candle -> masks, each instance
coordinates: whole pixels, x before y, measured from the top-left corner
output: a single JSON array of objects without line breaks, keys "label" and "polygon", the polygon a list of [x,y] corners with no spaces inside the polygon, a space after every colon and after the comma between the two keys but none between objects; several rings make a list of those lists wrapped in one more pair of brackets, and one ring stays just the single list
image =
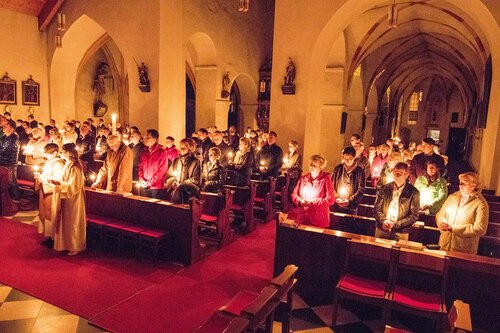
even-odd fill
[{"label": "candle", "polygon": [[130,144],[129,140],[123,140],[123,143],[128,146]]},{"label": "candle", "polygon": [[342,185],[339,190],[339,194],[341,199],[347,199],[349,192],[349,190],[347,186],[343,185]]},{"label": "candle", "polygon": [[373,174],[376,175],[377,175],[378,169],[379,168],[375,167],[373,169]]},{"label": "candle", "polygon": [[230,152],[226,155],[228,155],[228,157],[232,162],[234,154],[233,152]]},{"label": "candle", "polygon": [[387,184],[394,181],[393,175],[391,174],[387,176],[387,180],[386,182]]},{"label": "candle", "polygon": [[246,133],[245,136],[245,137],[249,139],[250,137],[250,133]]},{"label": "candle", "polygon": [[61,27],[62,23],[62,12],[58,12],[60,13],[57,13],[57,19],[58,27]]},{"label": "candle", "polygon": [[39,172],[39,168],[41,168],[37,165],[35,165],[31,168],[33,168],[34,174],[38,174]]},{"label": "candle", "polygon": [[432,201],[430,189],[426,188],[425,188],[423,189],[422,189],[420,197],[420,206],[424,206],[432,204]]},{"label": "candle", "polygon": [[283,162],[284,164],[288,164],[288,160],[289,162],[288,158],[284,157],[286,158],[283,158]]},{"label": "candle", "polygon": [[386,218],[390,220],[391,221],[397,221],[398,213],[397,207],[393,206],[390,206],[388,211],[387,214]]},{"label": "candle", "polygon": [[260,151],[261,149],[261,147],[257,147],[257,151]]},{"label": "candle", "polygon": [[179,182],[179,179],[180,173],[177,169],[177,171],[174,171],[174,177],[175,177],[177,182]]},{"label": "candle", "polygon": [[117,116],[116,113],[113,113],[112,116],[112,125],[111,123],[112,130],[112,134],[115,135],[116,133]]},{"label": "candle", "polygon": [[302,198],[305,200],[311,200],[313,196],[313,192],[312,188],[308,187],[302,189]]},{"label": "candle", "polygon": [[81,151],[81,147],[79,146],[77,146],[76,149],[77,152],[80,152]]},{"label": "candle", "polygon": [[27,155],[32,155],[33,153],[33,147],[28,145],[29,146],[25,146],[24,150],[24,154]]},{"label": "candle", "polygon": [[260,166],[262,166],[262,167],[266,165],[267,164],[263,161],[260,161]]},{"label": "candle", "polygon": [[96,179],[96,175],[95,174],[91,174],[89,177],[90,180],[94,182]]}]

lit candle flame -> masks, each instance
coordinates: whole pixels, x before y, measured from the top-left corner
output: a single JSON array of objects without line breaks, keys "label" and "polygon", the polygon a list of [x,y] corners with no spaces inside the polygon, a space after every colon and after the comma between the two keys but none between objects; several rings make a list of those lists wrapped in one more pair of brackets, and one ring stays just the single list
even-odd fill
[{"label": "lit candle flame", "polygon": [[137,189],[140,189],[141,187],[141,186],[140,182],[137,182],[135,186],[136,186]]},{"label": "lit candle flame", "polygon": [[264,161],[260,161],[260,165],[263,166],[267,165],[266,164]]},{"label": "lit candle flame", "polygon": [[40,167],[37,165],[35,165],[31,168],[33,168],[34,173],[38,173]]},{"label": "lit candle flame", "polygon": [[314,194],[312,188],[307,187],[302,189],[302,198],[305,200],[311,200]]},{"label": "lit candle flame", "polygon": [[342,185],[339,190],[339,194],[341,199],[347,199],[349,192],[349,190],[347,186],[343,185]]},{"label": "lit candle flame", "polygon": [[29,145],[27,146],[25,146],[24,151],[25,154],[28,155],[32,155],[33,153],[33,147]]},{"label": "lit candle flame", "polygon": [[124,140],[123,143],[128,146],[130,144],[129,140]]},{"label": "lit candle flame", "polygon": [[289,162],[288,158],[284,157],[286,158],[283,158],[283,162],[284,164],[288,164],[288,160]]},{"label": "lit candle flame", "polygon": [[398,213],[397,208],[393,206],[391,206],[388,211],[387,214],[387,219],[391,220],[392,221],[397,221]]},{"label": "lit candle flame", "polygon": [[91,174],[89,177],[91,181],[95,181],[96,179],[96,175],[95,174]]},{"label": "lit candle flame", "polygon": [[233,152],[230,152],[227,154],[229,159],[232,159],[234,154]]}]

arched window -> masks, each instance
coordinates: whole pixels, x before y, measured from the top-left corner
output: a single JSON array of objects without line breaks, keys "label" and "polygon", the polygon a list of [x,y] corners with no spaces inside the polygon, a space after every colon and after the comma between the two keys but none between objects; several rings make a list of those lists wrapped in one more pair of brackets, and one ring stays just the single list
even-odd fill
[{"label": "arched window", "polygon": [[419,103],[422,99],[422,92],[413,92],[410,98],[409,109],[408,124],[412,125],[416,124],[418,117],[418,111]]}]

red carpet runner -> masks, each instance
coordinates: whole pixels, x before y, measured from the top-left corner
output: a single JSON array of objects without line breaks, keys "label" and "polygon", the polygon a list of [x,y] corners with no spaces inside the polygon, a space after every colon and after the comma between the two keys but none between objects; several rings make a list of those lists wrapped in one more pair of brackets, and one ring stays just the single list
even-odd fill
[{"label": "red carpet runner", "polygon": [[200,262],[186,269],[179,266],[165,263],[154,269],[149,263],[137,263],[132,259],[118,258],[117,254],[105,254],[98,252],[90,252],[74,257],[69,257],[44,248],[38,244],[40,240],[34,227],[0,218],[0,234],[2,238],[0,245],[0,282],[18,289],[83,317],[107,330],[118,332],[191,332],[203,322],[215,310],[242,289],[260,291],[271,277],[274,254],[275,226],[273,222],[261,227],[250,235],[243,237]]}]

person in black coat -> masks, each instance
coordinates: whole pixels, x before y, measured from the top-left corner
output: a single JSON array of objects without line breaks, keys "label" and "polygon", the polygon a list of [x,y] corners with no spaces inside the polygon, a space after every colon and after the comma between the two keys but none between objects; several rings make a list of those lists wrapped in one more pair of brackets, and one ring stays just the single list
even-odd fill
[{"label": "person in black coat", "polygon": [[281,148],[276,144],[277,134],[273,131],[271,131],[268,136],[267,144],[263,146],[258,154],[257,159],[257,166],[261,175],[261,179],[266,180],[270,177],[277,178],[283,162],[283,153]]},{"label": "person in black coat", "polygon": [[249,185],[253,166],[254,166],[254,156],[251,150],[251,144],[250,139],[244,137],[240,139],[239,148],[235,155],[234,159],[229,160],[227,168],[227,174],[228,178],[227,183],[231,185],[240,186],[245,186]]},{"label": "person in black coat", "polygon": [[93,134],[90,130],[90,123],[86,121],[82,125],[80,129],[80,136],[77,138],[76,143],[79,155],[79,159],[85,163],[84,169],[86,178],[88,179],[91,173],[95,172],[94,161],[94,154],[96,142],[95,136]]},{"label": "person in black coat", "polygon": [[4,167],[8,170],[9,176],[9,191],[14,200],[20,200],[21,194],[17,182],[17,169],[20,145],[18,135],[15,130],[16,126],[12,120],[8,120],[4,117],[1,117],[0,122],[2,126],[4,134],[0,139],[0,166]]},{"label": "person in black coat", "polygon": [[142,152],[145,146],[142,140],[142,136],[140,131],[137,130],[130,134],[130,143],[128,147],[132,149],[133,157],[133,162],[132,179],[135,181],[139,180],[138,173],[138,167],[140,160]]},{"label": "person in black coat", "polygon": [[203,165],[202,180],[202,191],[216,193],[221,193],[225,184],[226,180],[226,168],[220,164],[219,160],[221,157],[221,149],[214,147],[210,148],[208,153],[209,161]]},{"label": "person in black coat", "polygon": [[194,145],[193,141],[185,138],[180,141],[179,146],[180,155],[173,162],[169,169],[166,182],[167,196],[169,200],[175,203],[188,203],[191,198],[199,196],[201,172],[200,162],[191,151]]},{"label": "person in black coat", "polygon": [[420,202],[420,193],[414,186],[406,182],[409,175],[407,163],[400,162],[395,166],[393,171],[394,181],[383,186],[377,193],[377,197],[375,203],[375,217],[377,224],[375,235],[377,237],[396,240],[408,240],[408,235],[412,226],[417,220],[419,216]]}]

